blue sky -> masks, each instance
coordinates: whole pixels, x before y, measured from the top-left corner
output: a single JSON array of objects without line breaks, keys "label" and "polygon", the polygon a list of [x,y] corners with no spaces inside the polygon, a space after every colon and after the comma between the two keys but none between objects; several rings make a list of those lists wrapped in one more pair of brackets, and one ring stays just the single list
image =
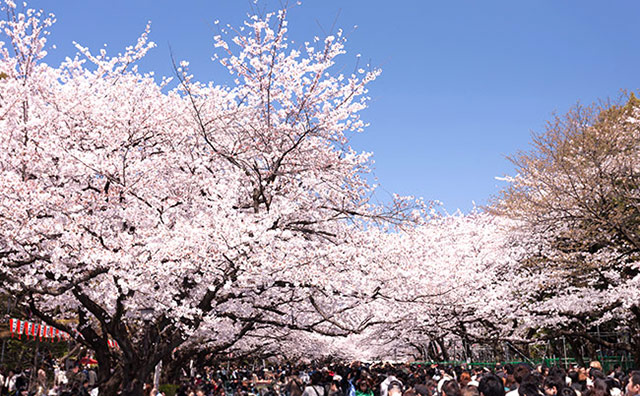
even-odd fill
[{"label": "blue sky", "polygon": [[[363,116],[372,126],[351,141],[356,149],[374,152],[375,174],[382,186],[377,197],[386,201],[391,193],[420,196],[426,199],[442,201],[447,210],[471,210],[473,200],[481,206],[501,185],[494,177],[514,172],[505,156],[527,148],[531,131],[540,131],[553,112],[564,113],[576,102],[589,103],[595,100],[618,97],[622,89],[635,90],[639,89],[640,51],[637,26],[640,9],[639,1],[549,1],[307,0],[290,12],[290,38],[301,42],[329,32],[334,23],[349,33],[348,52],[343,59],[346,65],[355,64],[355,54],[383,69],[382,75],[371,87],[372,103]],[[159,45],[145,58],[142,69],[155,71],[159,75],[171,75],[170,47],[177,59],[189,60],[191,69],[198,79],[224,82],[227,76],[209,60],[213,53],[212,36],[217,33],[213,20],[238,26],[252,10],[272,10],[280,7],[281,1],[260,0],[256,6],[251,0],[168,1],[162,0],[121,0],[99,1],[77,0],[49,1],[29,1],[30,6],[55,13],[58,19],[50,39],[57,47],[46,60],[53,65],[73,53],[72,40],[96,50],[107,42],[109,51],[118,52],[136,40],[148,20],[152,21],[151,39]]]}]

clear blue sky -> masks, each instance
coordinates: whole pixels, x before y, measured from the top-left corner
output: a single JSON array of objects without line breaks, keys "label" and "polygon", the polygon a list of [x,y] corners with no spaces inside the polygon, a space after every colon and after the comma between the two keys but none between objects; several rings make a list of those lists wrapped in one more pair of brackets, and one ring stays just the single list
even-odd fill
[{"label": "clear blue sky", "polygon": [[[290,14],[291,39],[301,42],[330,31],[333,23],[349,32],[348,53],[343,59],[346,64],[354,63],[356,54],[382,68],[383,74],[371,87],[372,104],[363,116],[371,125],[365,133],[354,138],[353,143],[357,149],[375,152],[375,174],[382,186],[378,197],[384,201],[393,192],[440,200],[449,211],[470,209],[473,201],[481,205],[498,190],[500,183],[493,177],[513,173],[505,156],[527,147],[531,130],[540,131],[553,112],[563,113],[578,101],[589,103],[600,98],[617,97],[621,89],[636,90],[640,87],[640,43],[637,26],[640,15],[640,1],[544,1],[304,0],[302,6],[294,8]],[[152,38],[159,46],[148,55],[143,65],[144,70],[155,70],[158,75],[171,75],[170,46],[177,60],[187,59],[197,79],[224,82],[226,75],[210,61],[213,50],[211,37],[216,33],[213,20],[238,26],[253,8],[274,10],[282,3],[275,0],[260,0],[256,7],[251,0],[201,0],[197,1],[127,0],[92,1],[80,0],[50,1],[29,1],[31,6],[55,13],[58,20],[50,40],[58,46],[48,57],[48,63],[56,64],[65,56],[73,54],[72,39],[95,50],[107,42],[109,50],[116,52],[133,43],[148,21],[152,21]]]}]

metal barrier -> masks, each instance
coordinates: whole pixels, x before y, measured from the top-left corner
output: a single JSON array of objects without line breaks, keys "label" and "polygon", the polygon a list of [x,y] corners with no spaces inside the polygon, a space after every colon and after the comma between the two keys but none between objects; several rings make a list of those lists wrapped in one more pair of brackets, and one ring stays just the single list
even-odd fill
[{"label": "metal barrier", "polygon": [[[435,364],[447,366],[487,367],[493,369],[498,364],[504,367],[505,364],[517,365],[520,364],[526,364],[531,366],[544,365],[548,367],[552,367],[557,366],[567,368],[578,364],[574,358],[547,358],[543,359],[534,359],[509,361],[491,362],[480,362],[450,361],[440,362],[422,361],[412,362],[412,364],[417,364],[430,365]],[[613,370],[614,365],[619,364],[622,369],[626,371],[635,368],[632,361],[625,356],[604,356],[598,359],[605,373]],[[584,356],[583,361],[588,364],[592,359]]]}]

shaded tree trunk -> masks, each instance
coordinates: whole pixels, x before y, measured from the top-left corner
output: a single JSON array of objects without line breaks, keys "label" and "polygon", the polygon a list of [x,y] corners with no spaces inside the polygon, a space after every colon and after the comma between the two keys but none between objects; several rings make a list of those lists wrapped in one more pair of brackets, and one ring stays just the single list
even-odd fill
[{"label": "shaded tree trunk", "polygon": [[426,356],[428,360],[433,361],[440,361],[441,357],[438,346],[434,340],[430,340],[427,346],[427,356]]},{"label": "shaded tree trunk", "polygon": [[443,339],[440,337],[435,339],[436,342],[440,349],[441,355],[443,361],[449,361],[450,357],[446,346]]},{"label": "shaded tree trunk", "polygon": [[630,339],[631,353],[635,369],[636,368],[640,368],[640,306],[635,305],[631,307],[631,312],[634,314],[635,318],[630,327]]},{"label": "shaded tree trunk", "polygon": [[578,338],[570,336],[567,336],[566,339],[570,346],[571,353],[574,358],[578,364],[582,367],[586,367],[581,351],[581,342]]}]

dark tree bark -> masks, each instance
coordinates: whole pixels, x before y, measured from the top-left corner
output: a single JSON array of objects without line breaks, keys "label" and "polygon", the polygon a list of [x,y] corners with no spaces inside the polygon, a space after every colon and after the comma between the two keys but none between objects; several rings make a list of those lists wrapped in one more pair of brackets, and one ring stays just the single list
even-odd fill
[{"label": "dark tree bark", "polygon": [[582,367],[586,367],[581,351],[581,346],[582,344],[579,338],[570,336],[567,336],[566,339],[569,344],[570,344],[571,348],[571,353],[574,358],[578,364]]}]

